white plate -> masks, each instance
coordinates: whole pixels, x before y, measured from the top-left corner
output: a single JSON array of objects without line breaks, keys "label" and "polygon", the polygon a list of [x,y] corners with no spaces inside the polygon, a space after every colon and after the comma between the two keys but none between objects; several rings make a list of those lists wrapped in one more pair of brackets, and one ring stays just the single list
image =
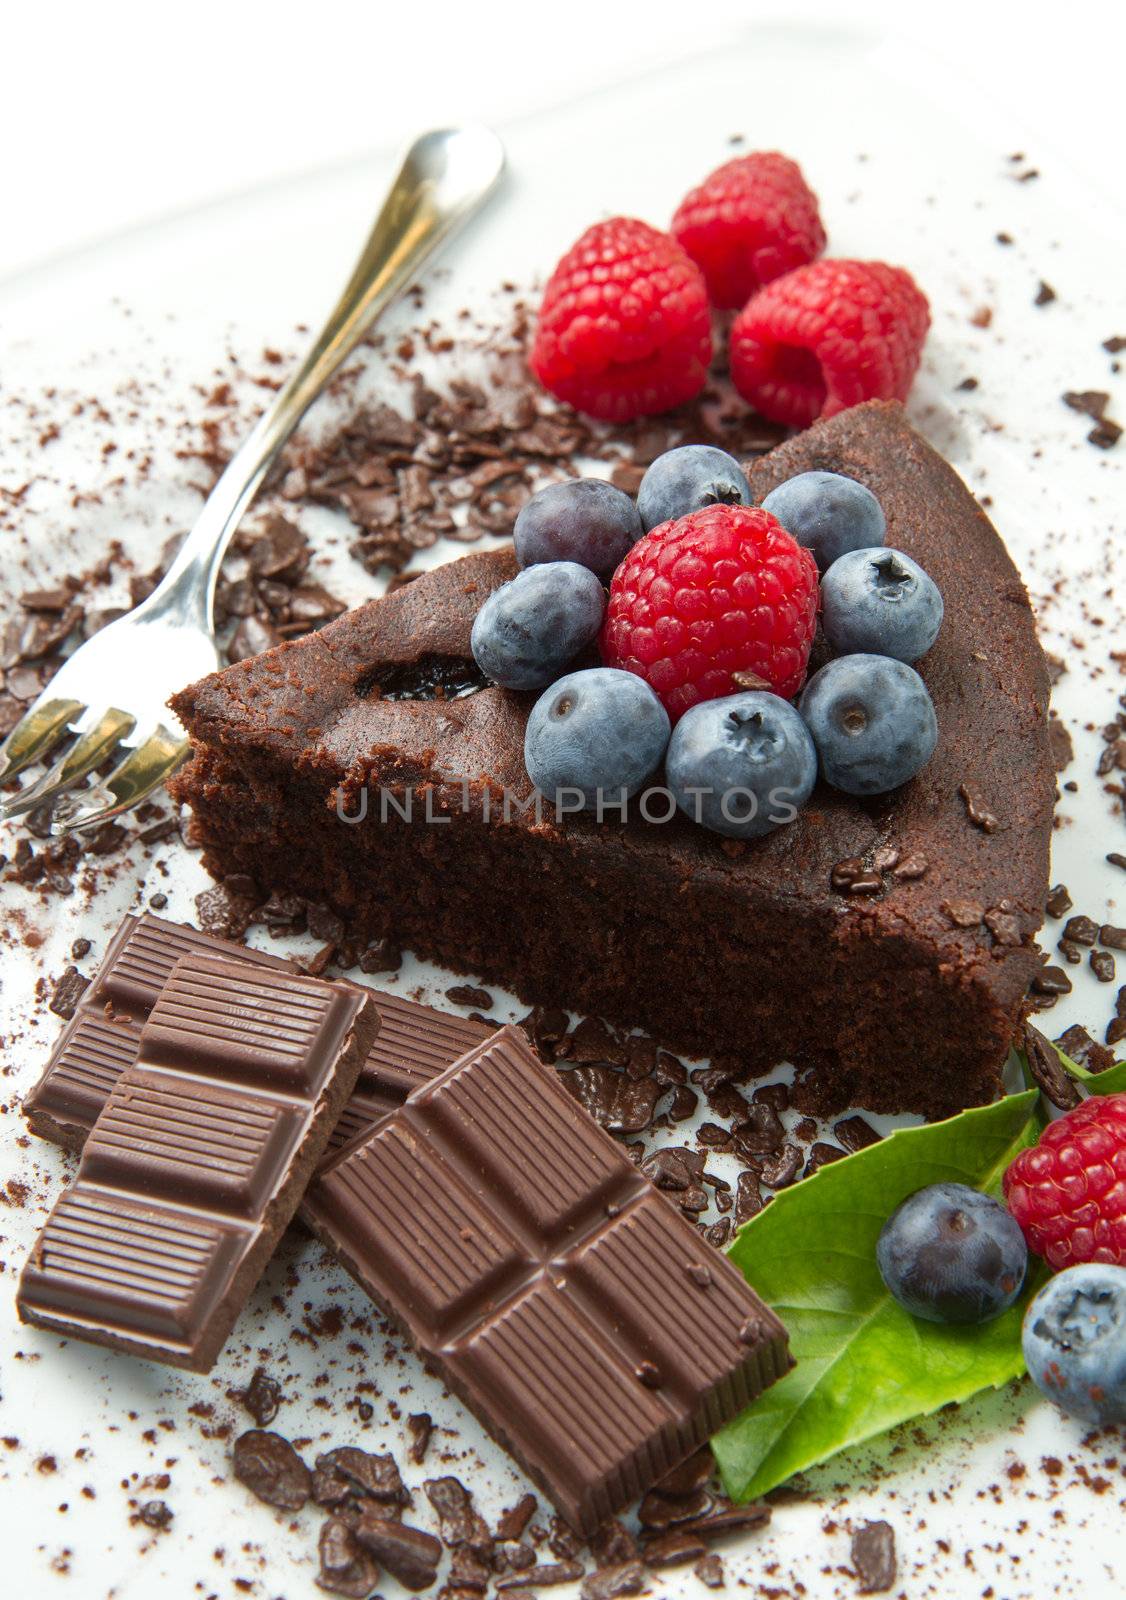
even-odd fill
[{"label": "white plate", "polygon": [[[448,321],[464,306],[489,309],[501,279],[532,283],[591,220],[621,210],[664,223],[682,192],[730,152],[729,134],[797,156],[821,198],[834,253],[904,261],[929,291],[936,319],[911,413],[991,509],[1036,598],[1048,646],[1073,662],[1055,697],[1076,739],[1078,794],[1064,795],[1054,869],[1085,912],[1122,923],[1126,883],[1101,857],[1124,842],[1120,816],[1093,777],[1099,735],[1125,685],[1108,654],[1122,640],[1122,455],[1087,445],[1085,421],[1060,404],[1064,389],[1115,388],[1103,341],[1122,327],[1123,245],[1075,175],[1054,169],[1021,183],[1023,130],[998,125],[946,69],[856,35],[778,31],[505,129],[512,169],[503,196],[458,244],[429,285],[427,312]],[[283,1379],[288,1398],[276,1425],[312,1455],[344,1442],[391,1449],[406,1470],[403,1414],[429,1409],[440,1424],[427,1463],[408,1478],[460,1471],[490,1519],[525,1488],[516,1470],[382,1327],[344,1273],[295,1232],[286,1239],[212,1376],[189,1377],[18,1327],[11,1307],[17,1272],[69,1164],[56,1149],[23,1138],[17,1100],[36,1078],[57,1025],[34,988],[39,973],[60,974],[75,937],[92,938],[89,971],[122,912],[167,893],[168,915],[188,918],[204,879],[195,857],[166,844],[101,875],[97,899],[49,902],[7,885],[2,992],[9,1090],[3,1177],[30,1186],[26,1201],[3,1210],[3,1396],[0,1457],[8,1579],[14,1594],[148,1595],[311,1594],[318,1512],[278,1517],[228,1478],[229,1439],[250,1422],[226,1394],[262,1360]],[[122,237],[1,286],[7,435],[2,484],[27,493],[0,510],[5,595],[86,567],[114,536],[146,569],[167,533],[187,525],[198,505],[191,462],[178,458],[218,377],[230,377],[249,417],[261,400],[245,372],[270,375],[265,346],[292,353],[341,280],[393,167],[391,155],[296,179]],[[771,1530],[723,1551],[729,1578],[776,1595],[851,1595],[847,1526],[885,1515],[897,1529],[902,1588],[913,1597],[1101,1595],[1122,1587],[1123,1439],[1088,1440],[1021,1386],[895,1434],[810,1474],[810,1498],[778,1507]],[[350,600],[370,594],[372,583],[345,554],[348,529],[330,513],[309,514],[325,577]],[[1052,1030],[1079,1019],[1101,1034],[1114,992],[1074,968],[1075,993],[1050,1015]],[[168,1535],[129,1524],[130,1503],[161,1497],[176,1513]],[[413,964],[397,981],[441,999],[444,974]],[[687,1570],[662,1575],[653,1588],[669,1596],[704,1593]],[[377,359],[357,377],[357,391],[379,393],[391,382]],[[1047,308],[1031,305],[1041,276],[1059,293]],[[353,1404],[363,1383],[375,1415],[365,1424]],[[414,1519],[430,1526],[428,1503],[419,1495]],[[43,938],[33,962],[22,941]],[[110,421],[82,400],[104,400]]]}]

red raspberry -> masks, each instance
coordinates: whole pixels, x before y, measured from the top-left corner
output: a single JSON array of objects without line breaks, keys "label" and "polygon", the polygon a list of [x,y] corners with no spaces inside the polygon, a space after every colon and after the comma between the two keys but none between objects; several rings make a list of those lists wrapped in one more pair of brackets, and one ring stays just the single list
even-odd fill
[{"label": "red raspberry", "polygon": [[1003,1185],[1008,1207],[1024,1232],[1029,1247],[1057,1270],[1085,1262],[1102,1262],[1126,1266],[1126,1092],[1102,1096],[1093,1095],[1047,1127],[1036,1146],[1018,1155],[1005,1172]]},{"label": "red raspberry", "polygon": [[906,399],[918,367],[929,322],[928,302],[906,270],[877,262],[822,260],[798,269],[768,285],[750,300],[731,328],[730,373],[739,393],[768,419],[801,428],[868,399]]},{"label": "red raspberry", "polygon": [[666,410],[692,399],[704,385],[711,356],[710,320],[706,288],[699,270],[672,237],[634,219],[618,217],[589,228],[558,264],[545,291],[530,362],[534,374],[552,394],[594,417],[618,422]]},{"label": "red raspberry", "polygon": [[768,511],[718,503],[657,527],[636,542],[614,574],[601,642],[604,662],[636,673],[652,686],[674,721],[695,703],[738,692],[733,673],[753,673],[776,693],[790,699],[801,687],[815,630],[818,601],[818,575],[814,560]]},{"label": "red raspberry", "polygon": [[722,308],[739,308],[764,284],[818,257],[826,243],[816,198],[795,162],[777,152],[760,152],[737,157],[716,170],[681,202],[670,229],[704,274],[712,304]]}]

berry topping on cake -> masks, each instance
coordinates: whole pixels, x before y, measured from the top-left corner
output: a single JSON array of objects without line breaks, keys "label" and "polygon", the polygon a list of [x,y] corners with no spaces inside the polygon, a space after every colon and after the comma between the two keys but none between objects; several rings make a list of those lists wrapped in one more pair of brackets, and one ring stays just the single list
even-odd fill
[{"label": "berry topping on cake", "polygon": [[840,474],[822,471],[809,471],[788,479],[768,494],[763,501],[763,509],[770,511],[801,545],[811,550],[822,573],[844,554],[855,549],[868,549],[885,544],[886,526],[884,514],[877,497],[861,483]]},{"label": "berry topping on cake", "polygon": [[915,775],[931,757],[937,742],[937,723],[933,703],[921,677],[909,666],[893,658],[872,654],[856,654],[837,657],[815,673],[803,691],[798,706],[816,744],[823,778],[834,787],[853,795],[874,795],[894,789]]},{"label": "berry topping on cake", "polygon": [[1023,1353],[1031,1377],[1044,1394],[1071,1415],[1097,1426],[1126,1422],[1126,1267],[1085,1262],[1068,1268],[1049,1281],[1034,1298],[1025,1315],[1022,1337]]},{"label": "berry topping on cake", "polygon": [[759,287],[818,257],[826,245],[816,197],[795,162],[776,152],[757,152],[735,158],[720,167],[684,198],[673,219],[671,231],[704,274],[712,304],[722,308],[740,308]]},{"label": "berry topping on cake", "polygon": [[1009,1207],[1022,1228],[1029,1246],[1057,1270],[1084,1262],[1101,1262],[1126,1267],[1126,1093],[1090,1097],[1046,1128],[1037,1145],[1016,1157],[1005,1173],[1004,1190]]},{"label": "berry topping on cake", "polygon": [[827,571],[821,585],[822,627],[828,643],[838,654],[869,653],[889,656],[910,663],[925,655],[938,635],[943,615],[943,602],[937,586],[912,558],[896,550],[878,548],[870,550],[857,550],[841,556]]},{"label": "berry topping on cake", "polygon": [[768,419],[800,428],[869,399],[906,399],[918,367],[929,322],[928,301],[904,269],[877,262],[821,260],[799,268],[767,285],[749,301],[732,326],[730,345],[731,377],[739,393]]},{"label": "berry topping on cake", "polygon": [[597,668],[573,673],[557,681],[536,703],[529,718],[525,738],[525,765],[536,788],[563,810],[610,808],[610,816],[621,800],[636,793],[661,762],[669,739],[669,718],[654,692],[638,676],[608,668]]},{"label": "berry topping on cake", "polygon": [[883,1227],[877,1245],[877,1265],[891,1296],[911,1315],[933,1322],[973,1324],[994,1319],[1018,1298],[1027,1271],[1027,1249],[1021,1230],[999,1200],[957,1182],[944,1182],[922,1188],[902,1202]]},{"label": "berry topping on cake", "polygon": [[715,504],[749,504],[750,494],[746,477],[735,458],[714,446],[686,445],[667,452],[658,457],[646,471],[638,491],[638,508],[643,526],[648,531],[659,525]]},{"label": "berry topping on cake", "polygon": [[517,517],[513,538],[518,563],[523,569],[542,562],[574,562],[607,579],[644,531],[636,504],[626,493],[601,479],[572,479],[545,487],[529,499]]},{"label": "berry topping on cake", "polygon": [[815,630],[818,592],[815,562],[767,511],[739,506],[715,505],[655,528],[636,543],[614,575],[601,644],[605,663],[638,675],[653,687],[674,721],[693,705],[750,687],[763,687],[790,699],[801,687]]},{"label": "berry topping on cake", "polygon": [[605,593],[597,576],[586,567],[562,560],[530,566],[490,595],[475,618],[471,633],[471,651],[483,674],[502,687],[515,690],[541,689],[558,677],[582,650],[596,639],[604,617]]},{"label": "berry topping on cake", "polygon": [[530,361],[534,374],[551,393],[591,416],[619,422],[668,409],[696,397],[704,384],[711,355],[710,319],[706,285],[698,268],[675,239],[638,220],[620,217],[591,226],[559,263],[546,287]]},{"label": "berry topping on cake", "polygon": [[817,753],[803,721],[790,703],[770,693],[752,691],[695,705],[682,716],[674,729],[666,756],[667,783],[681,811],[710,830],[734,838],[757,838],[794,819],[811,792],[817,777]]}]

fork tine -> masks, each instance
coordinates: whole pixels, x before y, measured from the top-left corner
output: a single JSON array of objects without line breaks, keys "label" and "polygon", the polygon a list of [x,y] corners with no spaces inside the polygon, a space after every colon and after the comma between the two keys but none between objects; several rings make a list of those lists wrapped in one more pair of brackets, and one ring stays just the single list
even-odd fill
[{"label": "fork tine", "polygon": [[11,731],[0,750],[0,783],[12,778],[48,751],[61,737],[68,724],[86,709],[81,702],[73,700],[51,699],[33,707]]},{"label": "fork tine", "polygon": [[140,745],[126,756],[107,777],[84,791],[65,795],[58,801],[52,832],[62,834],[92,827],[135,805],[163,783],[188,755],[190,742],[172,733],[162,725]]},{"label": "fork tine", "polygon": [[88,731],[80,736],[44,776],[9,799],[0,809],[0,817],[9,820],[47,803],[78,783],[105,760],[117,746],[135,728],[135,717],[110,707]]}]

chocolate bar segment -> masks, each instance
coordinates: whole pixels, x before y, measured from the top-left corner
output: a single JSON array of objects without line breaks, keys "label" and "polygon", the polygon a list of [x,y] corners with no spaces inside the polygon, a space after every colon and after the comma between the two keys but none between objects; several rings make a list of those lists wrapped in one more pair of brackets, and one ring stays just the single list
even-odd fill
[{"label": "chocolate bar segment", "polygon": [[513,1455],[572,1525],[588,1536],[609,1515],[645,1491],[790,1366],[785,1330],[727,1259],[713,1250],[575,1102],[515,1028],[505,1028],[471,1051],[322,1167],[301,1208],[306,1221],[489,1430]]},{"label": "chocolate bar segment", "polygon": [[[60,1037],[40,1079],[24,1100],[23,1113],[37,1135],[71,1149],[80,1150],[122,1072],[137,1059],[142,1028],[178,958],[197,951],[275,971],[294,971],[292,962],[243,947],[145,913],[140,918],[127,917],[111,942],[97,974]],[[426,1007],[394,995],[379,993],[376,997],[383,1023],[353,1093],[330,1140],[332,1148],[340,1147],[403,1101],[413,1088],[437,1074],[492,1031],[483,1024]]]},{"label": "chocolate bar segment", "polygon": [[176,961],[139,1033],[138,1058],[123,1069],[85,1142],[78,1174],[49,1217],[21,1277],[16,1305],[24,1321],[200,1372],[210,1368],[304,1191],[380,1027],[375,1000],[353,985],[307,978],[277,965],[219,957],[198,949]]}]

